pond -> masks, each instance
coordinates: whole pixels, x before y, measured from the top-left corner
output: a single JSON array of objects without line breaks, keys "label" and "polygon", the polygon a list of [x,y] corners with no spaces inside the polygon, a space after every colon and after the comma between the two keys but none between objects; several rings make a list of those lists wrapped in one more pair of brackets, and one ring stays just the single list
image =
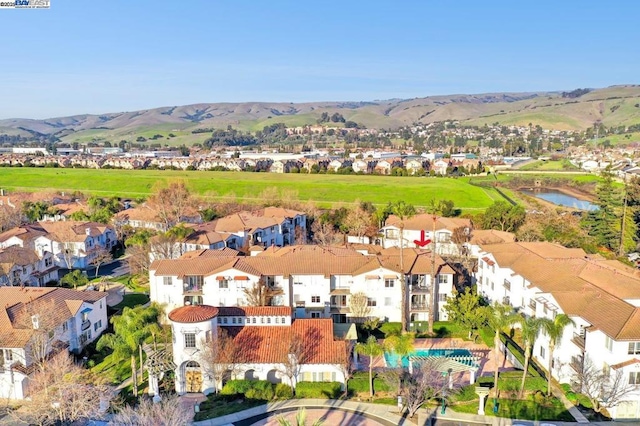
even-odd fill
[{"label": "pond", "polygon": [[538,190],[521,190],[522,193],[550,202],[554,204],[586,211],[598,210],[598,207],[588,201],[582,200],[572,196],[556,190],[544,189]]}]

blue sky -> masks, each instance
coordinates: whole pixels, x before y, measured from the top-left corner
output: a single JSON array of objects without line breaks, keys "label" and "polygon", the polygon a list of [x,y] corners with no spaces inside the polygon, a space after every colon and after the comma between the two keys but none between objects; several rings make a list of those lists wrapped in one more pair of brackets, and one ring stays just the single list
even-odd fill
[{"label": "blue sky", "polygon": [[50,10],[0,10],[0,118],[18,117],[41,118],[86,113],[104,113],[202,102],[362,100],[423,97],[427,95],[505,91],[568,90],[580,87],[601,87],[617,84],[639,83],[640,71],[640,2],[629,0],[594,1],[590,0],[450,1],[293,1],[193,0],[189,1],[51,0]]}]

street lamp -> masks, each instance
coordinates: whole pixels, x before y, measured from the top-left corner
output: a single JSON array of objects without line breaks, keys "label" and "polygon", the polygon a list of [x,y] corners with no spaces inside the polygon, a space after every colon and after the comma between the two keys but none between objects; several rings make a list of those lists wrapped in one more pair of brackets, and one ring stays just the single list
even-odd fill
[{"label": "street lamp", "polygon": [[442,406],[441,410],[441,414],[445,414],[446,408],[446,399],[447,395],[448,381],[452,372],[452,368],[450,368],[446,371],[443,371],[442,374],[443,378],[445,379],[443,385]]}]

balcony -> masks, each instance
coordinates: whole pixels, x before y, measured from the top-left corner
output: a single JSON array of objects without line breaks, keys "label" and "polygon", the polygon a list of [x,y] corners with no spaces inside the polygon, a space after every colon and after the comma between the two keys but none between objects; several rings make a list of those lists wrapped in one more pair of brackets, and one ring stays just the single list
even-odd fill
[{"label": "balcony", "polygon": [[429,287],[425,285],[411,285],[410,288],[410,292],[413,293],[420,293],[424,294],[425,293],[429,293]]},{"label": "balcony", "polygon": [[411,310],[414,311],[428,311],[428,304],[426,303],[411,303]]},{"label": "balcony", "polygon": [[92,323],[88,320],[84,320],[81,325],[81,330],[84,331],[90,328],[91,324]]},{"label": "balcony", "polygon": [[571,341],[583,351],[585,350],[586,336],[583,334],[573,333],[573,337],[572,337]]},{"label": "balcony", "polygon": [[571,356],[570,366],[576,373],[581,374],[583,373],[584,364],[583,357],[581,356]]},{"label": "balcony", "polygon": [[200,285],[185,285],[184,287],[183,294],[186,295],[202,295],[203,291],[202,286]]}]

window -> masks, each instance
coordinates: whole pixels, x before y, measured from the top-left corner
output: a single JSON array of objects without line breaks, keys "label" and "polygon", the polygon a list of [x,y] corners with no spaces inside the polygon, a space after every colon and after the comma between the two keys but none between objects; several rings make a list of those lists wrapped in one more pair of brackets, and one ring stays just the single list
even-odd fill
[{"label": "window", "polygon": [[98,320],[98,321],[94,323],[94,331],[96,331],[97,332],[102,326],[101,320]]},{"label": "window", "polygon": [[53,263],[52,258],[46,258],[45,261],[45,267],[51,267]]},{"label": "window", "polygon": [[275,317],[275,323],[278,324],[279,324],[280,317]]},{"label": "window", "polygon": [[185,333],[184,336],[184,340],[185,348],[195,348],[196,346],[196,334],[194,333]]},{"label": "window", "polygon": [[605,337],[605,345],[606,349],[610,352],[612,352],[613,346],[613,341],[610,337],[606,336]]},{"label": "window", "polygon": [[163,279],[163,284],[166,285],[171,285],[173,284],[171,276],[164,276]]},{"label": "window", "polygon": [[545,357],[545,348],[541,346],[540,349],[540,357],[544,359]]},{"label": "window", "polygon": [[505,289],[508,290],[512,289],[511,288],[511,284],[509,280],[505,279],[503,284]]},{"label": "window", "polygon": [[89,319],[88,312],[83,312],[81,317],[83,322],[88,320]]},{"label": "window", "polygon": [[236,317],[233,317],[232,319],[232,323],[235,324],[237,323],[237,321]]},{"label": "window", "polygon": [[211,342],[212,338],[212,334],[211,330],[207,330],[205,333],[205,342]]},{"label": "window", "polygon": [[228,289],[229,287],[228,281],[227,279],[223,279],[218,281],[220,290],[221,289]]},{"label": "window", "polygon": [[628,354],[632,355],[635,354],[640,354],[640,342],[630,342],[628,348]]},{"label": "window", "polygon": [[227,324],[228,322],[228,318],[226,317],[225,316],[222,320],[223,324]]},{"label": "window", "polygon": [[445,293],[439,293],[438,296],[438,301],[441,302],[446,302],[447,300],[447,294]]},{"label": "window", "polygon": [[12,361],[13,359],[13,351],[10,349],[5,349],[4,351],[4,355],[5,361]]},{"label": "window", "polygon": [[633,385],[640,386],[640,371],[638,372],[630,372],[629,375],[629,385]]},{"label": "window", "polygon": [[448,275],[439,274],[438,277],[438,284],[447,284],[448,282]]},{"label": "window", "polygon": [[62,331],[64,332],[68,331],[68,321],[64,321],[66,322],[63,322],[62,327]]},{"label": "window", "polygon": [[271,317],[267,317],[267,324],[271,324]]},{"label": "window", "polygon": [[536,309],[536,301],[534,300],[530,300],[529,302],[529,306],[535,313]]},{"label": "window", "polygon": [[603,365],[602,372],[604,376],[609,376],[610,374],[610,366],[608,364],[604,363]]},{"label": "window", "polygon": [[311,302],[314,303],[320,303],[320,297],[319,295],[317,296],[311,296]]},{"label": "window", "polygon": [[398,239],[398,234],[399,234],[397,229],[387,229],[386,232],[386,238],[389,239],[394,240]]},{"label": "window", "polygon": [[372,307],[373,307],[377,306],[377,302],[375,298],[368,298],[367,302],[367,306]]},{"label": "window", "polygon": [[395,279],[391,278],[386,278],[385,281],[385,288],[392,288],[394,287]]},{"label": "window", "polygon": [[256,317],[252,317],[252,323],[255,324],[256,324]]},{"label": "window", "polygon": [[197,276],[185,276],[184,280],[187,285],[188,288],[193,289],[198,289],[196,290],[202,289],[203,283],[203,276],[199,275]]},{"label": "window", "polygon": [[303,283],[299,281],[297,281],[292,284],[294,285],[302,285]]},{"label": "window", "polygon": [[316,318],[320,318],[320,312],[311,312],[311,318],[318,319]]}]

